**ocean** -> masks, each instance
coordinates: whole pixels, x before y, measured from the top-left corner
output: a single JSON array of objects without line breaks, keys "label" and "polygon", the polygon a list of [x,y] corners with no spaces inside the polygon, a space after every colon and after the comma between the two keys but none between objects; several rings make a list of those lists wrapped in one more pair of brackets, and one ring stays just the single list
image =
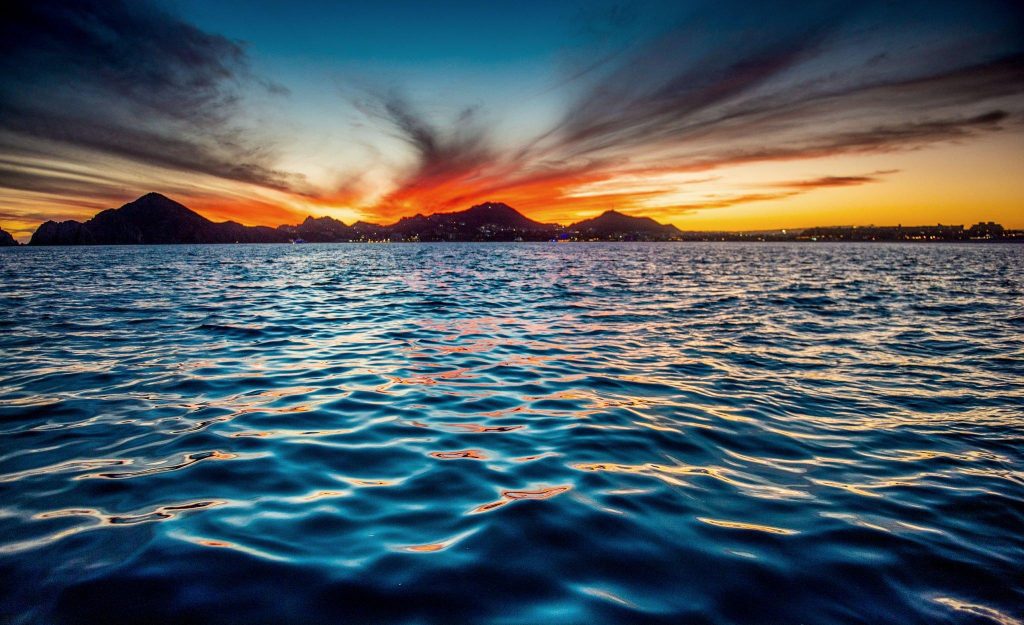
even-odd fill
[{"label": "ocean", "polygon": [[460,243],[9,248],[0,256],[0,623],[452,623],[976,624],[1020,624],[1024,609],[1024,246],[971,244],[477,244]]}]

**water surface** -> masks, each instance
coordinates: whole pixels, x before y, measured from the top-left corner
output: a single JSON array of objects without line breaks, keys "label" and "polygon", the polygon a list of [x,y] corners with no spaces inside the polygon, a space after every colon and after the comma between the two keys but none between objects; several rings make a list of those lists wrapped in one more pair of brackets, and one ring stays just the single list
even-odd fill
[{"label": "water surface", "polygon": [[16,623],[705,623],[737,624],[1020,623],[1024,608],[1024,247],[992,245],[496,244],[347,245],[12,248],[0,253],[0,621]]}]

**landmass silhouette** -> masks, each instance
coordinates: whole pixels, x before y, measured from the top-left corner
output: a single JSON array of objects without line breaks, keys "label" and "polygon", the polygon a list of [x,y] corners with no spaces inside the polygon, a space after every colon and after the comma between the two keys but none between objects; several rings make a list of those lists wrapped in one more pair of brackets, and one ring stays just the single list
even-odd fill
[{"label": "landmass silhouette", "polygon": [[263,226],[247,226],[233,222],[214,222],[181,204],[158,193],[149,193],[117,209],[104,210],[87,221],[44,222],[31,237],[30,245],[162,244],[185,243],[283,243],[292,241],[325,242],[382,241],[542,241],[581,236],[604,239],[651,240],[670,240],[683,234],[676,226],[660,224],[649,218],[632,217],[613,211],[566,227],[534,221],[504,203],[486,202],[463,211],[406,217],[388,226],[362,222],[349,225],[329,217],[309,218],[297,225],[284,225],[274,228]]},{"label": "landmass silhouette", "polygon": [[[1007,230],[993,222],[980,223],[966,229],[963,225],[909,226],[847,226],[751,232],[686,232],[670,224],[662,224],[649,217],[634,217],[611,209],[596,217],[565,226],[534,221],[505,203],[485,202],[462,211],[405,217],[388,226],[359,221],[350,225],[329,217],[308,217],[298,225],[248,226],[231,221],[214,222],[178,202],[158,193],[149,193],[119,208],[105,210],[86,221],[46,221],[31,236],[30,245],[97,245],[332,242],[551,241],[793,241],[1024,241],[1024,232]],[[0,245],[18,245],[10,235],[0,229]]]},{"label": "landmass silhouette", "polygon": [[0,228],[0,247],[17,246],[18,242],[14,239],[12,235]]}]

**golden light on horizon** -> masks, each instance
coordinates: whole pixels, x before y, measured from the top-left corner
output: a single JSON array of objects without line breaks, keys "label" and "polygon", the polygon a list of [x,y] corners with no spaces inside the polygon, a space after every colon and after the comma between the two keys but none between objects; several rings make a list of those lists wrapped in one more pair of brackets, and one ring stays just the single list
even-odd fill
[{"label": "golden light on horizon", "polygon": [[[152,25],[146,14],[114,15],[95,9],[94,23],[107,24],[140,58],[107,55],[104,40],[68,38],[31,20],[10,55],[0,93],[6,112],[0,125],[0,225],[25,241],[44,220],[85,219],[150,192],[165,194],[212,219],[267,226],[299,223],[307,216],[390,224],[405,216],[457,211],[487,201],[507,203],[536,221],[570,224],[612,209],[693,230],[781,229],[826,225],[971,223],[991,220],[1024,229],[1024,89],[1017,10],[998,4],[983,12],[952,5],[913,18],[897,9],[865,6],[863,16],[838,18],[809,5],[784,16],[726,6],[709,10],[708,22],[694,21],[687,7],[659,7],[663,18],[634,31],[626,23],[609,39],[577,41],[549,33],[529,53],[495,56],[477,46],[436,58],[429,47],[410,53],[428,33],[416,31],[402,38],[410,50],[341,48],[310,58],[303,42],[275,40],[274,29],[253,33],[250,47],[231,47],[231,37],[190,24],[187,16],[162,15],[166,28],[199,36],[186,54],[174,38],[133,39]],[[814,47],[798,32],[817,32],[823,22],[830,24]],[[136,24],[138,33],[117,30],[118,18]],[[229,30],[238,24],[233,18],[215,25]],[[342,26],[322,24],[323,34]]]}]

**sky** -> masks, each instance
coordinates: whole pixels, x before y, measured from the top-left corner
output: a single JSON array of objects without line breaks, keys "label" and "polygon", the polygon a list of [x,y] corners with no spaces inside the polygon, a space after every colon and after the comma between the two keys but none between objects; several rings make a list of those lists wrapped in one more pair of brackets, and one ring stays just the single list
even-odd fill
[{"label": "sky", "polygon": [[0,228],[25,241],[43,220],[83,219],[152,191],[163,193],[213,219],[268,225],[299,222],[308,215],[389,223],[409,214],[457,211],[484,201],[503,201],[540,221],[572,223],[612,209],[673,224],[685,230],[752,230],[832,225],[969,223],[991,220],[1024,229],[1024,4],[1017,0],[805,2],[653,1],[343,2],[172,0],[12,0],[0,12]]}]

